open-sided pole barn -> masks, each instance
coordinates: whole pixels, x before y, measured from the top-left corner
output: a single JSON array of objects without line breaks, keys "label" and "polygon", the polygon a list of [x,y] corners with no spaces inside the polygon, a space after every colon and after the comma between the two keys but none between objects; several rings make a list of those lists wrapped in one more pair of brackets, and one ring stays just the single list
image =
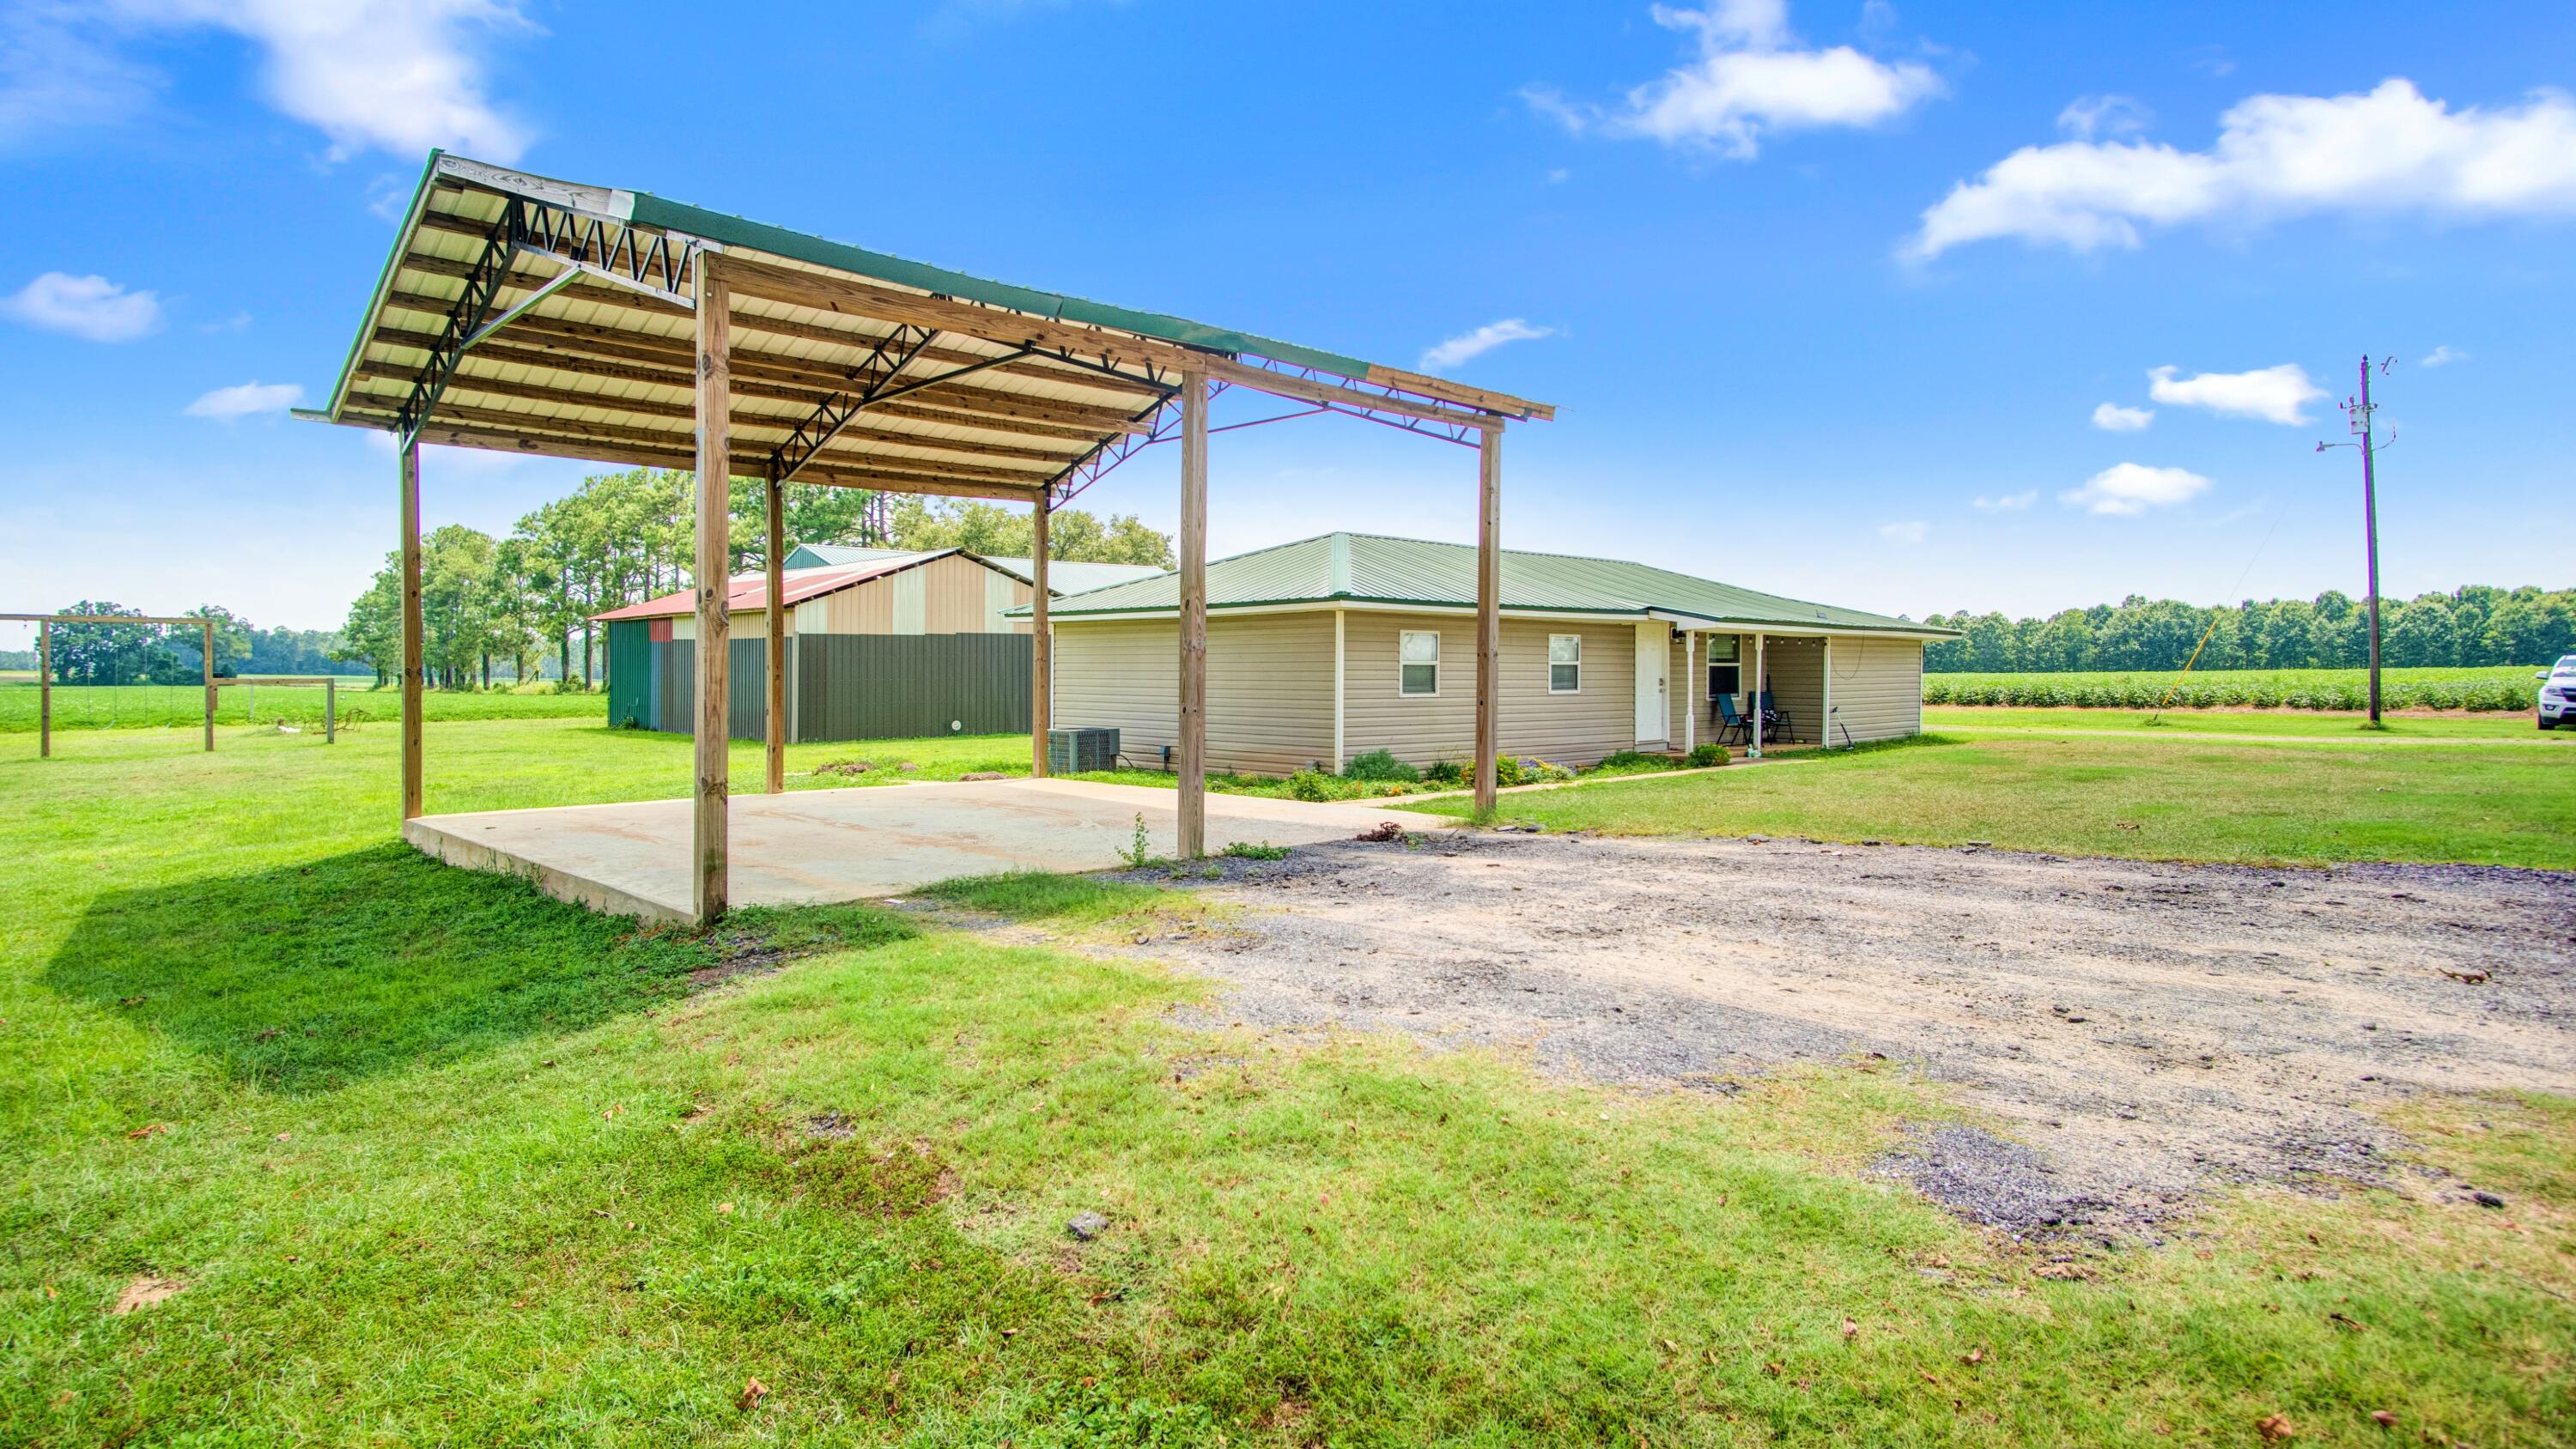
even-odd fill
[{"label": "open-sided pole barn", "polygon": [[[1501,435],[1508,422],[1552,418],[1547,405],[1263,337],[966,276],[642,193],[562,182],[434,152],[322,419],[394,434],[402,480],[404,816],[421,813],[419,443],[694,469],[698,475],[695,917],[706,923],[727,903],[726,601],[729,488],[703,482],[741,475],[764,481],[771,568],[783,552],[778,489],[788,480],[1031,504],[1039,527],[1034,699],[1046,700],[1044,515],[1145,445],[1183,437],[1181,552],[1185,607],[1180,647],[1179,849],[1203,854],[1204,594],[1208,401],[1233,387],[1301,402],[1291,417],[1333,411],[1478,449],[1478,532],[1483,553],[1476,783],[1480,804],[1492,802]],[[766,784],[783,786],[783,710],[771,708]],[[1032,767],[1044,774],[1046,718],[1039,715]],[[781,610],[769,610],[773,689]]]}]

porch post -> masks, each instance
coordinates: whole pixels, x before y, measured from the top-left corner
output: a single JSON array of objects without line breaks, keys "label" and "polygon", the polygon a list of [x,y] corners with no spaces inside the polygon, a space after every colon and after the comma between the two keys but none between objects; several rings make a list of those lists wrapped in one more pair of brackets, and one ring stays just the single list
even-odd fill
[{"label": "porch post", "polygon": [[1207,375],[1194,367],[1184,372],[1182,392],[1184,418],[1179,553],[1179,654],[1177,767],[1178,807],[1176,855],[1185,860],[1205,855],[1205,689],[1206,611],[1205,548],[1207,449]]},{"label": "porch post", "polygon": [[1482,429],[1479,456],[1478,607],[1476,633],[1476,684],[1474,807],[1480,817],[1495,809],[1497,782],[1500,566],[1499,555],[1499,504],[1501,420],[1488,421]]},{"label": "porch post", "polygon": [[729,589],[729,291],[713,257],[701,252],[695,262],[696,385],[695,688],[696,695],[693,842],[693,919],[701,927],[723,916],[728,905]]},{"label": "porch post", "polygon": [[766,788],[771,795],[784,792],[784,753],[786,741],[786,664],[783,548],[783,483],[774,476],[766,483],[766,587],[768,602],[766,652],[765,744]]},{"label": "porch post", "polygon": [[1821,722],[1819,748],[1824,751],[1832,749],[1833,711],[1831,696],[1832,667],[1831,662],[1831,639],[1829,635],[1822,640],[1822,665],[1820,718]]},{"label": "porch post", "polygon": [[1032,778],[1044,778],[1049,774],[1048,736],[1052,726],[1051,701],[1052,668],[1049,611],[1049,497],[1041,496],[1033,505],[1032,532],[1032,665],[1031,688]]},{"label": "porch post", "polygon": [[1681,707],[1684,718],[1683,744],[1686,758],[1695,748],[1695,633],[1685,630],[1683,634],[1685,645],[1685,661],[1679,688]]},{"label": "porch post", "polygon": [[417,440],[406,437],[400,445],[400,579],[401,728],[402,818],[409,821],[423,812],[423,680],[424,660],[419,458]]},{"label": "porch post", "polygon": [[1762,695],[1765,665],[1765,636],[1757,632],[1753,679],[1751,687],[1747,692],[1748,713],[1751,723],[1750,745],[1747,758],[1758,759],[1762,757],[1763,727]]},{"label": "porch post", "polygon": [[39,621],[40,727],[40,758],[50,758],[51,706],[51,674],[50,621]]}]

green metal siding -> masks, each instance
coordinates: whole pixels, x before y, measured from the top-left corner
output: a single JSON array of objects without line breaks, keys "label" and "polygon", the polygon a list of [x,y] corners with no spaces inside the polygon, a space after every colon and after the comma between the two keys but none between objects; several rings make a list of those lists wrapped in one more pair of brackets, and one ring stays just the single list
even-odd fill
[{"label": "green metal siding", "polygon": [[1032,641],[1026,634],[877,635],[815,635],[799,636],[801,683],[797,707],[798,739],[808,741],[1023,732],[1029,729]]},{"label": "green metal siding", "polygon": [[621,727],[631,720],[643,728],[656,728],[652,672],[652,653],[648,622],[643,620],[611,621],[607,626],[606,653],[608,724]]}]

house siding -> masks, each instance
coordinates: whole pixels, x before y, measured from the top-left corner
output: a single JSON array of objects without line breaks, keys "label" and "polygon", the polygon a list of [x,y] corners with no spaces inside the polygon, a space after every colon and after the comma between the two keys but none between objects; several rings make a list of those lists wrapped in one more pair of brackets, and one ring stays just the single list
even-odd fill
[{"label": "house siding", "polygon": [[1764,647],[1764,668],[1776,708],[1789,714],[1789,728],[1765,735],[1787,742],[1812,743],[1819,741],[1824,717],[1824,644],[1818,637],[1768,637]]},{"label": "house siding", "polygon": [[1831,645],[1831,697],[1836,727],[1832,744],[1859,743],[1912,736],[1921,732],[1922,663],[1924,646],[1918,641],[1835,636]]},{"label": "house siding", "polygon": [[[1211,772],[1285,774],[1332,755],[1333,618],[1330,612],[1211,618],[1207,662],[1207,764]],[[1177,743],[1178,639],[1171,621],[1063,621],[1054,625],[1054,724],[1060,728],[1096,726],[1120,729],[1122,753],[1136,766],[1159,768],[1162,748]]]},{"label": "house siding", "polygon": [[[1506,754],[1585,766],[1635,744],[1635,621],[1569,622],[1505,617],[1501,622],[1497,745]],[[1352,756],[1381,748],[1416,766],[1473,758],[1476,677],[1474,618],[1462,615],[1413,615],[1354,610],[1346,614],[1345,747]],[[1417,628],[1443,635],[1438,696],[1399,695],[1399,634]],[[1548,636],[1569,633],[1583,637],[1581,685],[1572,695],[1549,693]]]}]

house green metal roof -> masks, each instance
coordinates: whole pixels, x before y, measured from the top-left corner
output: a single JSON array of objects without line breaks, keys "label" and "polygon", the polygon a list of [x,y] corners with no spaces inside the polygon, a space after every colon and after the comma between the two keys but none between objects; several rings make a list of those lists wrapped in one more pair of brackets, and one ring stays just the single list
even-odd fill
[{"label": "house green metal roof", "polygon": [[[1674,616],[1710,624],[1950,637],[1957,631],[1890,616],[1772,595],[1629,561],[1507,550],[1501,557],[1501,607],[1507,611],[1595,614],[1611,617]],[[1475,607],[1477,550],[1469,545],[1339,532],[1212,561],[1207,566],[1208,606],[1212,613],[1229,609],[1358,603],[1439,608]],[[1178,574],[1166,572],[1151,578],[1072,595],[1050,606],[1054,619],[1178,612]]]}]

